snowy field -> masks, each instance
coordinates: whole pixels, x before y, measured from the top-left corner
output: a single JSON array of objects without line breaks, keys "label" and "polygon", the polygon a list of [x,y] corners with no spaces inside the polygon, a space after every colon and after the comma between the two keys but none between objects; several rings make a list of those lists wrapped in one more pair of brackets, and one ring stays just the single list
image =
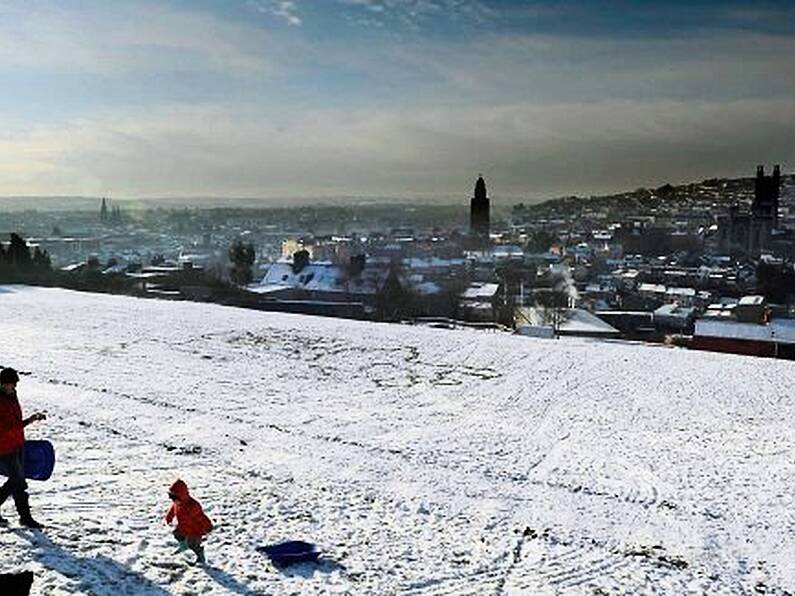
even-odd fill
[{"label": "snowy field", "polygon": [[[49,438],[60,456],[51,481],[31,484],[33,513],[50,526],[43,534],[19,529],[10,500],[1,511],[13,524],[0,532],[0,572],[35,570],[34,593],[149,594],[605,594],[795,593],[795,363],[664,348],[583,340],[541,340],[480,331],[431,329],[251,311],[201,304],[153,301],[47,289],[0,287],[0,364],[27,371],[18,388],[24,411],[47,410],[50,420],[28,428],[28,438]],[[184,478],[217,526],[206,543],[209,568],[189,567],[187,554],[173,555],[175,544],[161,518],[170,504],[165,491],[177,476]],[[275,569],[255,547],[286,539],[310,540],[324,548],[323,562],[287,570]]]}]

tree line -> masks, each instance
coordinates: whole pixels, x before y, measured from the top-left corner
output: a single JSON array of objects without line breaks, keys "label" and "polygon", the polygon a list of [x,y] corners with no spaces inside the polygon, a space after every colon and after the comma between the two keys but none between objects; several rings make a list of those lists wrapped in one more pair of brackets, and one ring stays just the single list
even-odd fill
[{"label": "tree line", "polygon": [[5,247],[0,242],[0,274],[2,278],[11,281],[37,275],[45,275],[52,271],[50,255],[45,250],[41,250],[37,245],[32,251],[25,240],[19,234],[11,233],[9,243]]}]

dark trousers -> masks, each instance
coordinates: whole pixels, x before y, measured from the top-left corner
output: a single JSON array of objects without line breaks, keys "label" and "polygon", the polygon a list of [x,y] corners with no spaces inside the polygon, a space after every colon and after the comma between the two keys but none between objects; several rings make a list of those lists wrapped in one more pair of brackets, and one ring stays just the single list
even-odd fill
[{"label": "dark trousers", "polygon": [[8,479],[0,488],[0,505],[2,505],[9,496],[13,497],[18,514],[23,518],[29,517],[30,513],[27,490],[28,486],[25,479],[24,470],[24,450],[22,448],[6,454],[0,455],[0,459],[8,470]]},{"label": "dark trousers", "polygon": [[199,556],[203,556],[203,548],[201,545],[202,541],[202,537],[186,537],[179,532],[178,530],[174,530],[173,534],[178,542],[184,542],[195,553]]}]

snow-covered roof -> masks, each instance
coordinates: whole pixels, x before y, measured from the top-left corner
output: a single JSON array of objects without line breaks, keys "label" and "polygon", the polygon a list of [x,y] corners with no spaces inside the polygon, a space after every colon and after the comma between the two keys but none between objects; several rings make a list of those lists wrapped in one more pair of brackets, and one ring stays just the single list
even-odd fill
[{"label": "snow-covered roof", "polygon": [[765,297],[761,295],[748,295],[740,298],[738,304],[742,306],[759,306],[763,305],[765,301]]},{"label": "snow-covered roof", "polygon": [[696,291],[694,288],[678,287],[670,287],[666,289],[666,294],[670,296],[689,297],[691,298],[696,296]]},{"label": "snow-covered roof", "polygon": [[732,304],[730,303],[725,304],[723,303],[712,303],[707,306],[707,311],[733,311],[737,303]]},{"label": "snow-covered roof", "polygon": [[343,292],[354,294],[373,294],[377,292],[387,275],[387,268],[367,266],[357,275],[351,275],[346,268],[326,262],[314,262],[307,265],[298,272],[294,271],[291,263],[277,262],[270,267],[262,281],[256,285],[249,287],[251,291],[262,293],[280,290],[286,288],[298,288],[310,291]]},{"label": "snow-covered roof", "polygon": [[586,285],[586,286],[584,291],[593,293],[602,292],[609,292],[614,289],[609,286],[604,286],[598,283],[590,283]]},{"label": "snow-covered roof", "polygon": [[412,289],[424,295],[429,295],[441,293],[443,288],[434,282],[430,281],[427,281],[412,285]]},{"label": "snow-covered roof", "polygon": [[621,332],[603,320],[591,313],[582,309],[568,309],[565,320],[560,324],[560,332],[565,333],[584,333],[593,334],[617,335]]},{"label": "snow-covered roof", "polygon": [[491,300],[496,294],[499,288],[499,284],[493,283],[489,283],[473,282],[461,296],[462,298],[472,300]]},{"label": "snow-covered roof", "polygon": [[642,283],[638,286],[638,291],[643,292],[649,293],[662,294],[666,293],[666,287],[660,284]]},{"label": "snow-covered roof", "polygon": [[677,304],[665,304],[653,311],[655,317],[684,319],[688,319],[694,316],[696,311],[695,307],[687,307]]},{"label": "snow-covered roof", "polygon": [[150,265],[143,268],[143,272],[147,273],[164,274],[172,273],[177,272],[182,270],[182,267],[175,264],[173,265]]},{"label": "snow-covered roof", "polygon": [[[598,335],[619,335],[620,331],[595,315],[582,309],[572,308],[563,311],[558,331],[563,334]],[[519,313],[518,324],[519,328],[527,326],[534,327],[549,327],[549,323],[544,319],[544,307],[522,307],[517,309]]]},{"label": "snow-covered roof", "polygon": [[281,291],[287,290],[293,287],[288,285],[272,284],[265,285],[259,284],[252,284],[245,288],[249,291],[260,294],[264,294],[275,293]]},{"label": "snow-covered roof", "polygon": [[189,254],[181,254],[178,258],[178,263],[181,265],[188,263],[190,263],[194,265],[199,264],[203,264],[205,265],[213,258],[212,255],[199,253],[193,253]]},{"label": "snow-covered roof", "polygon": [[463,258],[455,258],[447,259],[436,257],[421,258],[419,257],[412,257],[403,259],[403,263],[406,267],[419,269],[426,268],[439,268],[465,266],[467,261]]},{"label": "snow-covered roof", "polygon": [[521,247],[513,245],[498,245],[493,247],[493,253],[495,257],[504,257],[508,256],[517,257],[521,257],[525,254]]},{"label": "snow-covered roof", "polygon": [[738,339],[786,343],[795,343],[795,319],[772,319],[768,324],[743,323],[732,320],[710,318],[697,319],[695,326],[695,336]]},{"label": "snow-covered roof", "polygon": [[151,271],[147,272],[130,272],[126,273],[127,277],[139,279],[153,279],[157,278],[162,277],[162,273],[154,272]]},{"label": "snow-covered roof", "polygon": [[81,263],[74,263],[61,267],[61,271],[68,272],[72,272],[77,271],[86,266],[85,263],[79,262]]}]

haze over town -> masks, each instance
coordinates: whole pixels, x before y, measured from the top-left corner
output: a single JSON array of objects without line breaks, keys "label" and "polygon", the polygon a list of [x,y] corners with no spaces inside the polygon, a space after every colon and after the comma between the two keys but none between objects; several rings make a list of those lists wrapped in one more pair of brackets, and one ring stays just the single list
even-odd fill
[{"label": "haze over town", "polygon": [[790,2],[674,1],[665,3],[535,2],[504,0],[291,0],[75,2],[0,2],[0,72],[6,91],[0,99],[0,195],[150,197],[348,197],[453,199],[469,192],[472,174],[487,172],[493,197],[531,201],[572,193],[587,195],[719,177],[743,177],[755,163],[794,162],[795,80],[789,59],[795,52],[795,16]]}]

